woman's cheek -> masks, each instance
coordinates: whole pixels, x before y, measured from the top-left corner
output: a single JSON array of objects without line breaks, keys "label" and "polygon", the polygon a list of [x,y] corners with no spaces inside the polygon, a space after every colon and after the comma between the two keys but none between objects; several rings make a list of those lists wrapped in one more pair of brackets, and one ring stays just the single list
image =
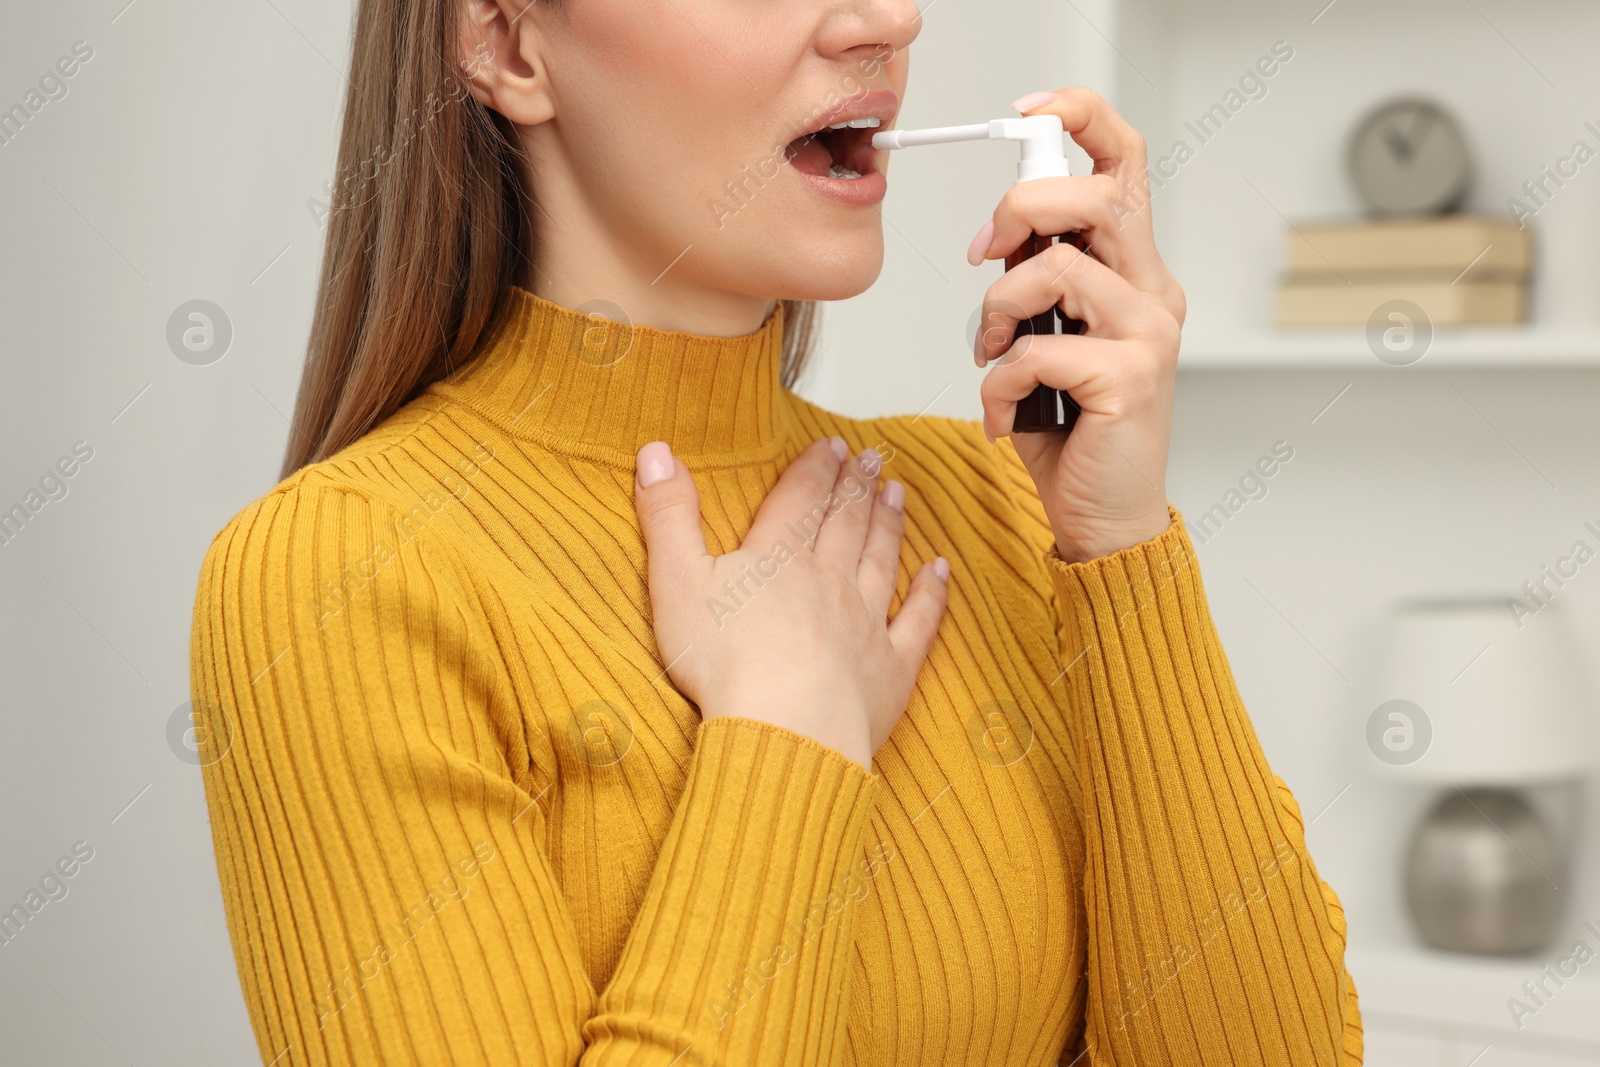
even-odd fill
[{"label": "woman's cheek", "polygon": [[586,92],[604,88],[617,95],[613,106],[650,107],[666,97],[676,98],[694,90],[712,61],[726,65],[682,13],[663,0],[653,14],[626,0],[569,0],[561,20],[567,28],[553,43],[551,61],[565,69],[565,76],[557,81],[581,85]]},{"label": "woman's cheek", "polygon": [[637,98],[640,103],[668,95],[675,99],[701,99],[713,92],[731,90],[733,81],[750,88],[727,58],[727,34],[713,20],[700,16],[697,24],[670,0],[661,0],[653,14],[641,11],[639,4],[620,0],[574,3],[569,1],[568,10],[573,17],[573,37],[582,41],[610,84],[627,85],[649,94]]}]

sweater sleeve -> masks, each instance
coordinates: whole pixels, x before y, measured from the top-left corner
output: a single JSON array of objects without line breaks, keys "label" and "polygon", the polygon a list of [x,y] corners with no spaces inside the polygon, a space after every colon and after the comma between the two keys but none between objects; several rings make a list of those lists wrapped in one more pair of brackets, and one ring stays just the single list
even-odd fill
[{"label": "sweater sleeve", "polygon": [[1084,890],[1089,927],[1087,1019],[1078,1049],[1087,1064],[1149,1067],[1160,1064],[1356,1065],[1363,1057],[1357,993],[1343,963],[1346,935],[1343,910],[1331,888],[1319,879],[1307,849],[1301,813],[1287,785],[1269,767],[1238,692],[1209,611],[1193,547],[1175,507],[1167,531],[1149,541],[1085,563],[1063,562],[1029,476],[1007,443],[1009,492],[1018,503],[1026,533],[1040,546],[1055,602],[1068,723],[1077,751],[1087,855]]},{"label": "sweater sleeve", "polygon": [[836,891],[861,864],[877,778],[844,756],[790,731],[735,717],[702,723],[681,796],[620,959],[604,989],[592,984],[546,843],[548,810],[561,784],[530,758],[528,736],[548,729],[538,708],[519,707],[483,601],[431,529],[410,530],[394,509],[340,487],[291,481],[242,512],[213,542],[201,570],[191,647],[192,695],[219,876],[239,977],[264,1064],[595,1064],[826,1063],[841,1045],[851,964],[854,905]]}]

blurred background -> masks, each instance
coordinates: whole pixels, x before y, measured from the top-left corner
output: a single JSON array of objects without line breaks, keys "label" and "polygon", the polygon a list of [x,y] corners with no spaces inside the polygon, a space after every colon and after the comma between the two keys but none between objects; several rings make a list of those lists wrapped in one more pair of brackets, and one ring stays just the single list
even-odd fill
[{"label": "blurred background", "polygon": [[[1227,654],[1271,763],[1299,798],[1316,863],[1345,903],[1371,1064],[1500,1067],[1600,1063],[1600,810],[1592,777],[1600,607],[1600,276],[1600,7],[1577,0],[1013,0],[929,0],[900,126],[984,121],[1025,92],[1085,83],[1109,97],[1145,135],[1159,170],[1150,201],[1160,247],[1190,298],[1168,491],[1189,522]],[[198,565],[213,533],[276,480],[310,320],[345,79],[351,6],[298,0],[96,0],[0,10],[0,217],[5,390],[0,396],[0,712],[0,1063],[167,1064],[252,1063],[255,1053],[228,943],[188,714],[188,633]],[[800,392],[850,416],[916,412],[976,418],[979,380],[967,343],[981,296],[1001,267],[967,267],[965,247],[1013,178],[1014,148],[966,144],[899,154],[885,208],[888,266],[870,293],[825,309],[823,353]]]}]

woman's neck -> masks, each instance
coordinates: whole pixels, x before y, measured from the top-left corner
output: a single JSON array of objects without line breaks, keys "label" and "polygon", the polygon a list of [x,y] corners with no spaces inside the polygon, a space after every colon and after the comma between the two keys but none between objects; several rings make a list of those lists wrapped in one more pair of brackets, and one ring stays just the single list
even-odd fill
[{"label": "woman's neck", "polygon": [[540,195],[533,209],[533,253],[517,283],[520,289],[555,306],[626,323],[629,328],[676,333],[668,347],[699,349],[691,338],[741,339],[738,344],[711,346],[725,357],[736,351],[750,355],[763,347],[750,342],[770,324],[779,301],[770,296],[744,293],[705,282],[704,258],[715,254],[714,239],[697,232],[679,240],[618,231],[619,224],[572,170],[553,124],[543,123],[528,130],[528,152],[535,165]]},{"label": "woman's neck", "polygon": [[751,333],[722,337],[670,330],[635,321],[603,307],[581,309],[559,304],[519,287],[511,291],[496,327],[485,336],[477,356],[435,389],[489,417],[507,433],[536,440],[554,450],[631,470],[638,447],[660,439],[691,466],[763,462],[782,452],[792,431],[788,395],[781,385],[783,314],[780,307]]},{"label": "woman's neck", "polygon": [[590,198],[579,194],[563,168],[548,167],[542,172],[544,195],[537,217],[534,257],[517,285],[556,304],[575,309],[600,302],[616,306],[632,324],[710,337],[739,337],[758,331],[771,315],[777,300],[707,285],[697,279],[701,257],[713,254],[709,242],[686,239],[679,246],[651,249],[636,240],[620,239],[597,213]]}]

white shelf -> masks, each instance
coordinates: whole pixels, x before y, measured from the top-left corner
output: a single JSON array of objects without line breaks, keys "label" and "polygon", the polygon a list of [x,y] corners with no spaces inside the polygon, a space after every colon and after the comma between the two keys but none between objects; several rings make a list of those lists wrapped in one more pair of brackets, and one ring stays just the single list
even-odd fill
[{"label": "white shelf", "polygon": [[[1389,368],[1368,347],[1363,329],[1336,328],[1249,332],[1230,335],[1202,334],[1185,335],[1180,355],[1179,370],[1258,368],[1275,369]],[[1437,331],[1424,357],[1407,368],[1458,368],[1600,367],[1600,329],[1561,329],[1530,327],[1471,327]]]},{"label": "white shelf", "polygon": [[[1509,997],[1527,998],[1521,985],[1540,980],[1543,968],[1561,959],[1571,948],[1553,947],[1533,957],[1502,959],[1442,952],[1418,946],[1350,945],[1345,958],[1370,1027],[1391,1032],[1427,1032],[1469,1034],[1509,1046],[1558,1051],[1600,1062],[1600,960],[1592,960],[1559,988],[1548,978],[1546,988],[1553,994],[1517,1029],[1507,1004]],[[1594,937],[1582,935],[1593,947]]]}]

